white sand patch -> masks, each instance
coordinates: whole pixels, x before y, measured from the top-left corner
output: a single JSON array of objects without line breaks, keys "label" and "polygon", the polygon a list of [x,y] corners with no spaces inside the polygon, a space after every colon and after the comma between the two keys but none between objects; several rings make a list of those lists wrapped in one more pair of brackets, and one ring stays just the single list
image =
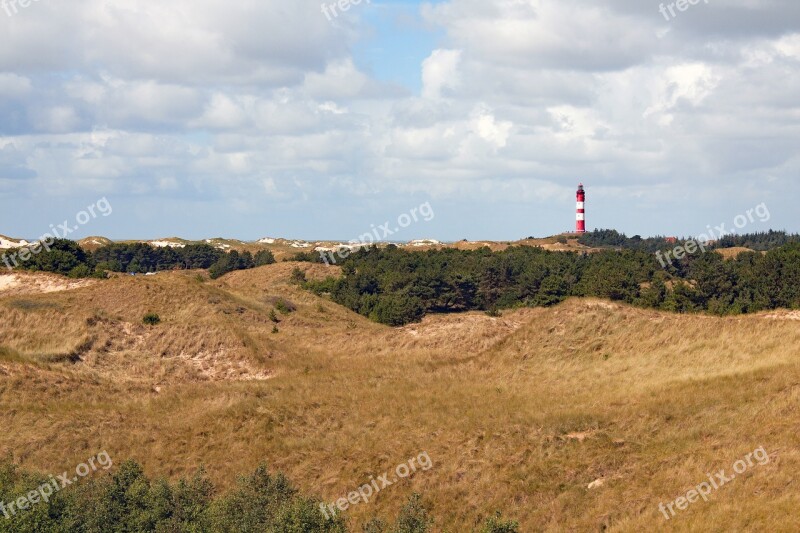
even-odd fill
[{"label": "white sand patch", "polygon": [[152,246],[161,248],[165,247],[176,248],[184,248],[187,246],[184,244],[168,241],[161,241],[151,241],[148,243]]},{"label": "white sand patch", "polygon": [[589,489],[595,489],[601,487],[605,484],[605,480],[601,478],[590,483],[587,487]]},{"label": "white sand patch", "polygon": [[0,292],[12,289],[20,284],[17,276],[13,274],[4,274],[0,276]]},{"label": "white sand patch", "polygon": [[332,247],[318,246],[314,248],[314,251],[319,252],[338,252],[341,250],[346,249],[353,252],[363,249],[368,249],[376,245],[372,243],[342,243]]},{"label": "white sand patch", "polygon": [[266,237],[268,238],[263,238],[257,241],[257,243],[264,244],[274,244],[276,241],[276,239]]},{"label": "white sand patch", "polygon": [[0,274],[0,293],[13,295],[50,293],[71,290],[88,286],[97,282],[94,280],[75,280],[51,274],[38,273],[24,274]]},{"label": "white sand patch", "polygon": [[6,239],[7,238],[0,237],[0,249],[8,249],[20,247],[29,245],[30,244],[27,240],[14,241]]},{"label": "white sand patch", "polygon": [[409,246],[417,247],[426,246],[432,246],[439,245],[442,243],[434,239],[424,239],[420,240],[413,240],[408,243]]}]

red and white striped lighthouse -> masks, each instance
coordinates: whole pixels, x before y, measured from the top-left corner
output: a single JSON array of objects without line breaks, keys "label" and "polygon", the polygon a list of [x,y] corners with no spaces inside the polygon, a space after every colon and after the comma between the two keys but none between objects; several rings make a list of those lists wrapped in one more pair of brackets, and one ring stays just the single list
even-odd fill
[{"label": "red and white striped lighthouse", "polygon": [[582,183],[578,185],[577,196],[576,226],[576,233],[586,233],[585,218],[585,193],[584,188]]}]

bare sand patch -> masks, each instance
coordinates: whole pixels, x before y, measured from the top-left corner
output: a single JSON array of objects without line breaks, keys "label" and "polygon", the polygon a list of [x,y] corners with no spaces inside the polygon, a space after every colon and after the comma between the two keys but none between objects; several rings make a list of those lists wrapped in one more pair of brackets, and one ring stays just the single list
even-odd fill
[{"label": "bare sand patch", "polygon": [[95,280],[76,280],[62,277],[57,275],[41,273],[15,273],[13,274],[0,274],[0,294],[4,295],[41,294],[65,291],[89,286],[95,283]]}]

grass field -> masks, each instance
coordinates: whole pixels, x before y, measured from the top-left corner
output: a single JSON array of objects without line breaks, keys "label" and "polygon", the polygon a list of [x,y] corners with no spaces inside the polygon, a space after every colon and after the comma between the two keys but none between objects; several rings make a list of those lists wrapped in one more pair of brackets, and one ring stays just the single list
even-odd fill
[{"label": "grass field", "polygon": [[[69,290],[44,293],[24,288],[42,282],[24,274],[16,288],[0,293],[0,450],[28,469],[61,473],[104,449],[116,462],[135,457],[151,476],[179,477],[202,465],[222,488],[263,462],[286,473],[302,490],[331,502],[425,451],[434,465],[382,490],[373,501],[353,506],[347,513],[355,527],[373,515],[394,516],[412,492],[420,492],[436,518],[436,531],[467,531],[498,510],[520,522],[520,531],[721,531],[744,530],[795,531],[800,518],[800,492],[793,480],[800,464],[796,427],[800,424],[800,323],[791,312],[731,318],[673,315],[592,300],[571,300],[551,309],[522,309],[494,318],[478,313],[428,317],[421,323],[394,330],[377,324],[289,283],[292,268],[299,267],[316,279],[337,271],[320,265],[281,263],[209,280],[204,272],[176,272],[147,277],[120,277]],[[768,464],[757,464],[667,521],[659,510],[721,469],[731,474],[733,464],[761,446],[770,455]],[[152,311],[163,321],[146,327],[141,318]],[[280,302],[295,309],[270,316]]]}]

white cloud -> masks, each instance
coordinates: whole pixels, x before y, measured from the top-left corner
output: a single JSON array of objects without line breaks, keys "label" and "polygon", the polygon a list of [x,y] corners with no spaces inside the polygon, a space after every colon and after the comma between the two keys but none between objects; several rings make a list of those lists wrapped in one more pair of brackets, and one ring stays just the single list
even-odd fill
[{"label": "white cloud", "polygon": [[344,114],[348,112],[346,108],[342,108],[338,106],[335,102],[328,101],[323,103],[318,106],[318,109],[323,112],[331,113],[335,115],[339,115]]},{"label": "white cloud", "polygon": [[323,72],[308,72],[303,83],[305,92],[309,97],[316,98],[334,99],[353,98],[360,96],[369,96],[377,90],[378,84],[357,69],[351,58],[330,62]]},{"label": "white cloud", "polygon": [[439,49],[434,51],[423,63],[422,68],[422,74],[423,88],[422,93],[424,97],[434,99],[441,98],[443,89],[457,89],[460,79],[458,69],[461,57],[461,51],[457,50],[445,50]]},{"label": "white cloud", "polygon": [[800,60],[800,33],[793,33],[782,38],[775,43],[775,47],[779,52],[785,56],[792,58],[796,60]]},{"label": "white cloud", "polygon": [[483,139],[497,148],[505,147],[514,123],[507,121],[497,121],[494,115],[486,108],[480,108],[473,113],[472,124],[472,128],[475,133]]},{"label": "white cloud", "polygon": [[652,105],[646,109],[643,115],[645,118],[654,114],[663,114],[661,120],[664,125],[672,122],[673,116],[668,112],[674,109],[682,100],[691,106],[697,107],[711,94],[720,82],[721,77],[717,74],[707,65],[697,64],[686,64],[669,67],[655,83],[656,87],[654,92]]},{"label": "white cloud", "polygon": [[213,129],[233,129],[243,126],[247,119],[246,114],[242,106],[227,95],[222,93],[216,92],[207,103],[203,115],[195,124],[198,127],[203,127]]}]

